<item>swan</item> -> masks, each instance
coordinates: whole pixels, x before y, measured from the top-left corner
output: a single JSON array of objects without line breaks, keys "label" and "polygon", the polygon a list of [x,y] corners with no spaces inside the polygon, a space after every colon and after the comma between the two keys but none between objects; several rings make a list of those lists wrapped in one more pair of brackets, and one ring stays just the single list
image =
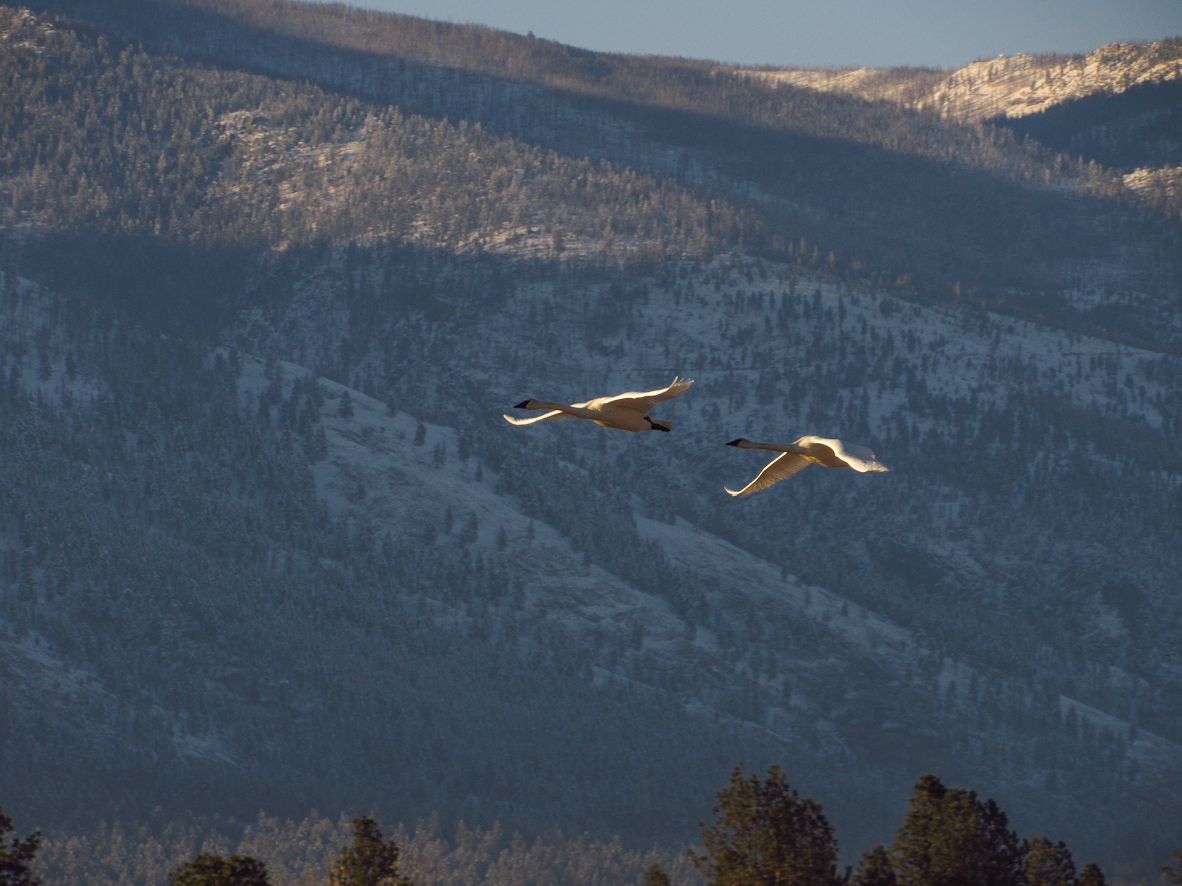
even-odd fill
[{"label": "swan", "polygon": [[526,418],[517,418],[507,415],[502,416],[510,423],[516,425],[526,425],[542,421],[576,417],[590,420],[601,426],[635,432],[654,430],[665,432],[672,430],[669,422],[650,419],[647,413],[654,405],[680,395],[693,384],[693,380],[683,380],[675,377],[672,383],[666,388],[647,392],[628,392],[613,396],[593,399],[583,403],[565,404],[537,400],[529,398],[516,405],[516,409],[535,410],[542,409],[551,410],[542,415]]},{"label": "swan", "polygon": [[836,439],[805,436],[790,444],[757,443],[741,438],[731,441],[727,445],[743,449],[761,449],[783,453],[766,465],[758,475],[742,489],[737,491],[724,487],[731,496],[741,496],[762,490],[814,463],[833,468],[851,468],[860,472],[887,472],[888,468],[878,460],[873,452],[868,448],[843,442]]}]

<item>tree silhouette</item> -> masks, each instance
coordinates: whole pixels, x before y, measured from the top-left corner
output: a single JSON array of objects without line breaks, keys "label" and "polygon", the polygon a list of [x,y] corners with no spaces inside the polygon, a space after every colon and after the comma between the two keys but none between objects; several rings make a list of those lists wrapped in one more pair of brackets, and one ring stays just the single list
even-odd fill
[{"label": "tree silhouette", "polygon": [[334,864],[330,876],[330,886],[410,886],[410,880],[399,876],[398,869],[400,850],[393,841],[386,840],[375,820],[367,815],[353,819],[354,835],[353,845],[342,848],[339,858]]},{"label": "tree silhouette", "polygon": [[1178,869],[1176,870],[1169,866],[1162,866],[1161,871],[1167,878],[1169,882],[1175,886],[1182,886],[1182,849],[1173,851],[1173,857],[1178,865]]},{"label": "tree silhouette", "polygon": [[1089,862],[1085,866],[1080,874],[1079,879],[1080,886],[1106,886],[1106,881],[1102,871],[1098,864],[1094,862]]},{"label": "tree silhouette", "polygon": [[691,858],[710,886],[823,886],[842,883],[836,867],[837,849],[833,828],[825,819],[820,805],[808,798],[801,799],[788,785],[779,766],[770,767],[767,779],[761,782],[755,774],[745,780],[740,765],[732,772],[730,785],[718,793],[718,802],[714,809],[716,820],[712,826],[700,825],[706,854],[700,855],[691,850]]},{"label": "tree silhouette", "polygon": [[1026,879],[1029,886],[1073,886],[1077,883],[1075,866],[1068,848],[1063,842],[1053,843],[1043,835],[1029,841],[1026,848]]},{"label": "tree silhouette", "polygon": [[882,845],[878,845],[872,850],[864,853],[857,868],[850,879],[851,886],[895,886],[898,882],[892,866],[889,854]]},{"label": "tree silhouette", "polygon": [[41,838],[40,832],[36,831],[23,840],[18,838],[6,840],[8,834],[14,831],[13,821],[4,814],[0,807],[0,886],[36,886],[42,881],[30,871],[30,865],[36,854]]},{"label": "tree silhouette", "polygon": [[981,802],[974,791],[946,788],[935,775],[922,776],[917,784],[905,822],[898,833],[891,851],[894,869],[900,881],[908,886],[1018,886],[1024,879],[1024,852],[1015,833],[1009,830],[1006,816],[992,800]]},{"label": "tree silhouette", "polygon": [[170,886],[270,886],[265,864],[250,856],[232,855],[227,859],[213,853],[202,853],[168,873]]}]

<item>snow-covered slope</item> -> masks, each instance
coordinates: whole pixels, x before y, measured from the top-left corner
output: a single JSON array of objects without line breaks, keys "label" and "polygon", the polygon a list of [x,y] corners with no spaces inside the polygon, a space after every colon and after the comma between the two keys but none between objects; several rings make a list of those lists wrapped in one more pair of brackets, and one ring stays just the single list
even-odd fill
[{"label": "snow-covered slope", "polygon": [[[875,380],[855,385],[868,441],[884,439],[902,421],[914,437],[944,437],[947,415],[916,412],[915,394],[1003,416],[1034,395],[1102,421],[1135,411],[1137,426],[1159,431],[1170,418],[1174,358],[1012,318],[903,304],[883,294],[852,292],[830,280],[797,278],[773,266],[760,277],[718,264],[703,269],[693,285],[649,289],[620,331],[593,340],[560,319],[573,303],[586,313],[606,294],[591,290],[574,299],[547,284],[522,287],[475,332],[459,332],[451,370],[467,381],[463,400],[487,412],[479,421],[500,429],[499,412],[526,395],[576,399],[685,375],[698,378],[690,393],[660,408],[675,423],[672,435],[623,435],[578,423],[503,429],[495,439],[562,456],[558,471],[590,480],[616,463],[654,471],[635,492],[631,511],[638,536],[662,552],[652,562],[591,563],[586,550],[538,517],[532,517],[510,481],[484,463],[478,450],[460,460],[461,432],[417,419],[416,410],[437,410],[439,404],[409,399],[393,417],[386,405],[351,390],[353,418],[338,416],[342,386],[322,380],[330,454],[316,469],[318,489],[337,510],[363,513],[383,531],[418,534],[427,525],[429,543],[459,550],[503,550],[511,557],[526,600],[589,649],[612,645],[613,655],[597,659],[591,679],[600,686],[619,681],[677,698],[687,709],[743,721],[792,746],[865,767],[923,756],[927,766],[953,772],[1000,743],[1011,761],[994,770],[999,792],[1040,797],[1054,767],[1031,757],[1036,729],[993,722],[992,705],[1089,725],[1123,771],[1133,763],[1142,795],[1167,803],[1182,757],[1178,744],[1060,692],[1052,696],[931,642],[931,637],[860,601],[794,575],[789,540],[812,515],[787,508],[796,478],[751,500],[721,505],[746,520],[753,511],[779,522],[766,533],[789,544],[764,551],[749,538],[743,548],[661,504],[671,482],[698,498],[750,477],[762,463],[720,446],[736,434],[786,440],[803,433],[850,434],[811,417],[825,398],[849,396],[828,376],[856,363]],[[1004,596],[1026,567],[1020,551],[955,533],[915,537],[902,534],[945,579],[944,595],[966,593],[961,609]],[[319,351],[343,333],[328,323],[313,331],[298,319],[312,299],[325,318],[324,281],[308,281],[308,289],[273,326],[313,335],[285,348]],[[893,472],[881,477],[815,471],[817,487],[880,496],[875,488],[923,470],[919,460],[903,464],[879,448]],[[541,365],[505,372],[521,334],[545,311],[555,312],[545,334],[531,341]],[[646,570],[669,570],[699,594],[699,605],[645,589]],[[1075,442],[1055,453],[1029,440],[1029,471],[1036,473],[1084,456]],[[1126,630],[1108,608],[1088,604],[1096,637]],[[953,751],[932,740],[950,722],[974,752]],[[257,361],[243,376],[244,394],[255,397],[265,384]],[[945,498],[950,526],[967,504],[949,489],[926,498]],[[271,350],[281,338],[259,337],[258,322],[242,344]],[[1110,297],[1083,290],[1069,297],[1084,310]],[[865,532],[850,525],[847,548],[864,557]],[[695,604],[724,615],[704,620],[689,614]],[[1166,472],[1160,482],[1175,487],[1180,479]],[[628,348],[631,339],[648,343],[642,352]],[[306,371],[286,365],[290,378]]]},{"label": "snow-covered slope", "polygon": [[1070,56],[1000,55],[993,59],[975,61],[950,72],[904,69],[785,70],[748,72],[768,82],[856,95],[872,100],[888,100],[913,108],[932,111],[941,116],[966,121],[978,121],[996,117],[1019,117],[1045,110],[1051,106],[1098,92],[1119,93],[1133,86],[1182,78],[1182,54],[1178,40],[1143,43],[1114,43],[1084,54]]}]

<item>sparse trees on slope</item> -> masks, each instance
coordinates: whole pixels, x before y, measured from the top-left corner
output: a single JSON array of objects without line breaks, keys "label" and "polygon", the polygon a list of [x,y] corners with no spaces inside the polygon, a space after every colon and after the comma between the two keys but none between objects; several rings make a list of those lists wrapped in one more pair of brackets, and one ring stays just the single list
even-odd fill
[{"label": "sparse trees on slope", "polygon": [[834,886],[844,881],[837,871],[837,847],[833,828],[825,819],[820,805],[789,787],[780,768],[773,765],[763,782],[754,774],[745,780],[740,765],[732,772],[730,785],[717,794],[718,802],[714,808],[716,820],[712,826],[701,825],[705,855],[690,852],[693,861],[710,886]]}]

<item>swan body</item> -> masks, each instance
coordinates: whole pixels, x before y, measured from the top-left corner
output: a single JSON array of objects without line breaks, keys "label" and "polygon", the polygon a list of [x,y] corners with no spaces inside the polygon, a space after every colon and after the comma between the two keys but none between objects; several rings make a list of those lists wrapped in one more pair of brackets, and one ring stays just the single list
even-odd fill
[{"label": "swan body", "polygon": [[672,428],[668,422],[650,419],[648,415],[649,410],[659,403],[673,398],[681,394],[693,384],[693,380],[682,380],[676,377],[667,388],[646,392],[628,392],[613,396],[597,398],[583,403],[563,404],[530,398],[519,403],[513,408],[529,410],[550,410],[543,414],[527,418],[518,418],[507,415],[502,416],[510,423],[516,425],[527,425],[542,421],[575,418],[587,419],[601,426],[635,432],[654,430],[668,432]]},{"label": "swan body", "polygon": [[759,443],[740,438],[725,444],[743,449],[761,449],[782,453],[764,467],[756,477],[742,489],[737,491],[724,487],[731,496],[747,495],[764,489],[814,463],[833,468],[851,468],[859,472],[887,472],[888,468],[878,460],[870,449],[852,444],[845,444],[837,439],[805,436],[790,444]]}]

